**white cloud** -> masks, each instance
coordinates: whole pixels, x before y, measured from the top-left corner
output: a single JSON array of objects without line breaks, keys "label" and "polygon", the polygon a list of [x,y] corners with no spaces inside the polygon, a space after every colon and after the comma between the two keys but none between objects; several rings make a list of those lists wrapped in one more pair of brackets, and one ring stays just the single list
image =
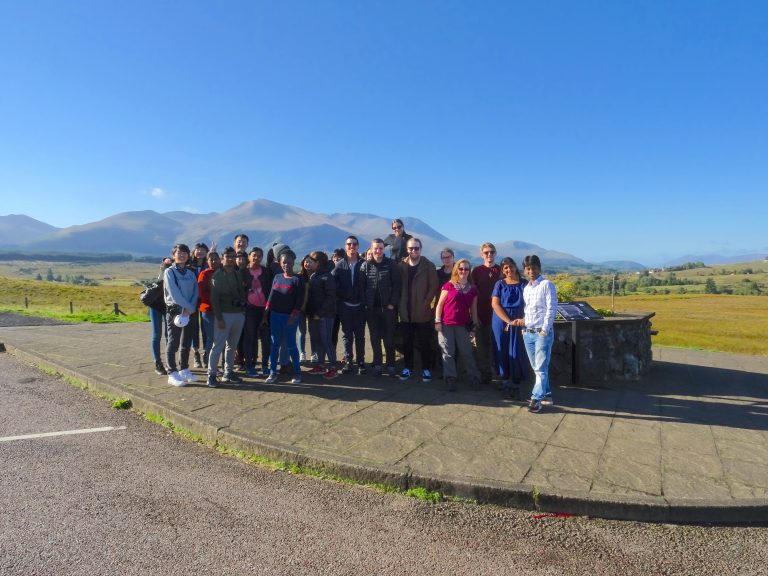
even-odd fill
[{"label": "white cloud", "polygon": [[155,198],[160,199],[167,197],[167,192],[163,189],[159,187],[155,187],[150,190],[149,195]]}]

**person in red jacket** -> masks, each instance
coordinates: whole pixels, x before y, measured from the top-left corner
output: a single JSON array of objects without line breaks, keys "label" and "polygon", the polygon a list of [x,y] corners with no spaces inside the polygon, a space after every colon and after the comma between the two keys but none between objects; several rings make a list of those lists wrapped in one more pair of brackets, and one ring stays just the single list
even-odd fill
[{"label": "person in red jacket", "polygon": [[207,369],[210,351],[213,341],[214,327],[215,317],[212,309],[210,297],[210,279],[215,272],[221,265],[220,257],[216,251],[210,251],[207,256],[208,268],[202,270],[198,276],[198,289],[200,300],[199,308],[203,327],[203,349],[202,364]]}]

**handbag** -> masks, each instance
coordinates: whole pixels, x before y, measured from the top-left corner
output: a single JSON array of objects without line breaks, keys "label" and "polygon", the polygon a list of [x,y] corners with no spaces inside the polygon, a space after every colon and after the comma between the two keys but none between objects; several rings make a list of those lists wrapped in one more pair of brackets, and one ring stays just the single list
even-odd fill
[{"label": "handbag", "polygon": [[160,281],[156,281],[146,285],[144,289],[139,295],[139,299],[145,306],[151,306],[157,302],[163,295],[163,284],[161,279]]}]

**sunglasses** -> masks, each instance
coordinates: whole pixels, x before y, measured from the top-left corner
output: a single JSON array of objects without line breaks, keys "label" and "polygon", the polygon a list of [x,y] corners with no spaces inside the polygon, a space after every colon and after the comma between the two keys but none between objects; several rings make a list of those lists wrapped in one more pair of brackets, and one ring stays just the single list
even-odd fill
[{"label": "sunglasses", "polygon": [[410,251],[419,251],[422,249],[419,247],[407,247],[407,250]]},{"label": "sunglasses", "polygon": [[392,230],[396,230],[401,229],[404,227],[400,225],[397,225],[392,227]]},{"label": "sunglasses", "polygon": [[470,268],[460,267],[459,266],[458,271],[463,272],[469,272],[470,270]]},{"label": "sunglasses", "polygon": [[496,251],[484,251],[483,254],[487,256],[490,255],[496,254]]}]

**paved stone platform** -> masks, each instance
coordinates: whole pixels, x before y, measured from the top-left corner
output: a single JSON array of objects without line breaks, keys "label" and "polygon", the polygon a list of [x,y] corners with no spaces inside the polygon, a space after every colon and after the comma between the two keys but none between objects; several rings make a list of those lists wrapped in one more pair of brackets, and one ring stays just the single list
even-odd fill
[{"label": "paved stone platform", "polygon": [[439,379],[427,384],[384,377],[346,375],[330,382],[305,374],[302,385],[265,384],[262,378],[246,380],[240,387],[207,388],[202,380],[196,385],[176,389],[152,371],[149,324],[76,325],[0,327],[0,341],[12,353],[29,362],[54,368],[102,392],[131,399],[139,411],[157,413],[215,443],[365,481],[383,482],[405,488],[417,485],[481,501],[537,510],[649,521],[721,523],[768,522],[768,358],[654,347],[654,366],[642,383],[554,388],[555,406],[535,415],[493,390],[447,392]]}]

